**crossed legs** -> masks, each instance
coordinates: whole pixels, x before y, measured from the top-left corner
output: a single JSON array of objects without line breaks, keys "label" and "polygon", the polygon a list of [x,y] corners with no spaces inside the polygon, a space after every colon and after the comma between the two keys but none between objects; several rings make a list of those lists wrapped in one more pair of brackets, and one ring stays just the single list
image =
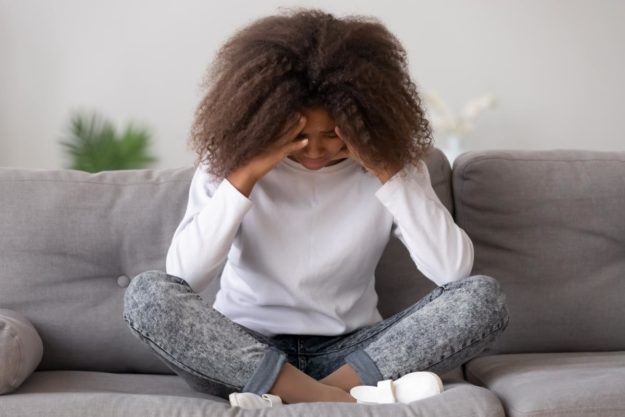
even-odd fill
[{"label": "crossed legs", "polygon": [[[419,370],[442,372],[454,368],[477,354],[505,328],[508,319],[503,296],[495,280],[485,276],[476,276],[439,288],[413,306],[378,324],[362,329],[367,335],[367,344],[345,357],[345,364],[318,381],[287,362],[285,354],[255,339],[216,310],[206,307],[198,294],[194,293],[185,281],[160,271],[153,270],[141,274],[133,279],[125,294],[123,316],[133,334],[148,346],[195,389],[224,397],[233,391],[268,392],[280,396],[285,403],[328,401],[339,402],[356,402],[349,392],[352,387],[360,385],[374,385],[378,379],[395,379],[402,375]],[[399,340],[406,345],[399,353],[393,348]]]}]

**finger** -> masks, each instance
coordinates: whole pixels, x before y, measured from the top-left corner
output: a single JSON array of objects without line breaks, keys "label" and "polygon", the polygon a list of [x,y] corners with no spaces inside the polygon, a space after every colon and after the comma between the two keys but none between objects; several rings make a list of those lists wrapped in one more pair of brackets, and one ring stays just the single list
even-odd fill
[{"label": "finger", "polygon": [[351,145],[347,136],[337,125],[335,128],[336,133],[339,137],[345,144],[348,153],[348,157],[353,159],[364,167],[368,169],[366,165],[354,147]]},{"label": "finger", "polygon": [[349,137],[340,129],[338,125],[336,126],[335,127],[335,131],[336,133],[339,137],[345,144],[350,152],[354,155],[356,155],[356,153],[353,147],[350,143]]},{"label": "finger", "polygon": [[283,148],[285,155],[289,155],[303,148],[307,145],[308,141],[307,137],[305,139],[294,141],[296,142],[291,142],[286,144]]},{"label": "finger", "polygon": [[333,160],[347,158],[351,157],[352,155],[348,149],[347,147],[343,147],[332,159]]},{"label": "finger", "polygon": [[350,157],[360,162],[360,158],[357,151],[355,149],[349,142],[344,141],[346,149],[346,150],[349,154],[349,158]]},{"label": "finger", "polygon": [[343,142],[347,142],[343,132],[340,129],[338,125],[336,125],[334,131],[335,129],[335,132]]},{"label": "finger", "polygon": [[306,117],[302,114],[291,127],[287,130],[285,134],[280,137],[280,142],[287,143],[292,142],[296,136],[301,130],[304,126],[306,122]]}]

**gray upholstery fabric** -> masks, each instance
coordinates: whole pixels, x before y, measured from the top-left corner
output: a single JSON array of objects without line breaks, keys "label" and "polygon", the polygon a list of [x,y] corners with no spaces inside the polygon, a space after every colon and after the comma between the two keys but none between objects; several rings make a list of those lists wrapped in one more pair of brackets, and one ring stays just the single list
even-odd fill
[{"label": "gray upholstery fabric", "polygon": [[625,351],[613,352],[506,354],[478,358],[471,361],[466,367],[468,382],[488,388],[496,393],[503,403],[508,417],[586,416],[603,417],[625,417]]},{"label": "gray upholstery fabric", "polygon": [[454,161],[452,180],[457,223],[470,235],[475,247],[474,274],[486,274],[498,279],[508,299],[510,320],[507,330],[484,354],[507,353],[623,350],[625,346],[625,304],[623,300],[625,287],[625,152],[608,152],[573,150],[529,151],[498,151],[467,152]]},{"label": "gray upholstery fabric", "polygon": [[152,372],[173,373],[131,335],[122,319],[122,298],[128,279],[147,269],[164,269],[166,249],[185,208],[192,169],[106,171],[94,174],[73,170],[49,170],[0,168],[0,195],[3,201],[0,216],[0,307],[19,311],[36,326],[44,344],[44,355],[38,370],[71,369],[125,372]]},{"label": "gray upholstery fabric", "polygon": [[36,368],[42,359],[43,349],[42,341],[32,323],[21,314],[11,310],[4,309],[0,309],[0,394],[10,393],[20,386],[23,382]]},{"label": "gray upholstery fabric", "polygon": [[0,396],[0,416],[23,417],[116,417],[139,416],[167,417],[176,416],[195,417],[218,416],[294,416],[355,417],[359,416],[434,417],[504,417],[503,409],[496,396],[487,389],[466,383],[453,383],[445,386],[445,391],[439,395],[409,404],[385,404],[373,405],[338,403],[301,403],[260,410],[248,410],[231,408],[229,403],[223,399],[192,391],[181,378],[173,375],[145,375],[73,371],[46,371],[34,373],[19,389],[19,395]]}]

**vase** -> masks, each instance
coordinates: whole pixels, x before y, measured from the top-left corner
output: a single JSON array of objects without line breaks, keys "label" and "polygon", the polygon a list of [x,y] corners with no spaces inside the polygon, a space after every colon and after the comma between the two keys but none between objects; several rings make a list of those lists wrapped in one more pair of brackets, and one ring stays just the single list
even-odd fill
[{"label": "vase", "polygon": [[457,156],[461,154],[464,151],[461,145],[461,138],[456,135],[450,135],[445,138],[442,144],[439,148],[445,155],[449,161],[450,165],[452,165]]}]

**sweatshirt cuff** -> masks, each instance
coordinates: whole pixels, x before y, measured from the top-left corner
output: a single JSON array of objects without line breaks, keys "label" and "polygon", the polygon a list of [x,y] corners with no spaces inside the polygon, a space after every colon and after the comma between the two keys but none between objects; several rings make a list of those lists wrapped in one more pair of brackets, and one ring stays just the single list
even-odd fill
[{"label": "sweatshirt cuff", "polygon": [[393,200],[393,195],[404,188],[406,184],[410,179],[410,177],[416,175],[413,171],[415,168],[408,164],[395,174],[388,180],[375,192],[375,196],[383,203],[389,202]]},{"label": "sweatshirt cuff", "polygon": [[240,192],[236,187],[225,178],[219,185],[215,191],[213,198],[219,196],[227,201],[230,208],[234,208],[236,212],[243,214],[247,212],[251,208],[253,204],[251,200]]}]

